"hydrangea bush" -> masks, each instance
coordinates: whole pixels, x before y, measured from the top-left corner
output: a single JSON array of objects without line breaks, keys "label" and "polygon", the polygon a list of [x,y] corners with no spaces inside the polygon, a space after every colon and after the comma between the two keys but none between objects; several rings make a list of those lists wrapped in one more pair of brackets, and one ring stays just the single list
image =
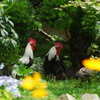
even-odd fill
[{"label": "hydrangea bush", "polygon": [[46,88],[47,88],[47,83],[42,80],[41,74],[39,72],[35,72],[32,76],[30,75],[24,77],[21,81],[13,78],[10,76],[0,76],[0,100],[13,100],[13,98],[22,98],[24,97],[20,94],[22,93],[20,92],[18,87],[20,87],[26,90],[30,91],[34,99],[37,98],[43,98],[47,96],[48,96],[48,92]]},{"label": "hydrangea bush", "polygon": [[12,97],[17,98],[22,97],[22,96],[18,88],[18,87],[21,83],[22,82],[18,80],[11,77],[12,76],[7,77],[9,76],[0,76],[0,84],[1,90],[5,90],[6,92],[10,92],[12,96]]}]

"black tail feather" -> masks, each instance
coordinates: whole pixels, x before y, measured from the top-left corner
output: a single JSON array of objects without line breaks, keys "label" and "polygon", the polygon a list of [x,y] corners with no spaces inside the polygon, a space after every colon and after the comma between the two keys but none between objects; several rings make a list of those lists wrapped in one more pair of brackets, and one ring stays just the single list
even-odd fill
[{"label": "black tail feather", "polygon": [[72,76],[68,68],[62,59],[61,61],[60,59],[60,63],[59,61],[61,68],[62,66],[63,70],[67,76],[67,78],[73,77]]},{"label": "black tail feather", "polygon": [[11,76],[9,75],[11,75],[11,68],[7,67],[4,67],[1,71],[1,75]]}]

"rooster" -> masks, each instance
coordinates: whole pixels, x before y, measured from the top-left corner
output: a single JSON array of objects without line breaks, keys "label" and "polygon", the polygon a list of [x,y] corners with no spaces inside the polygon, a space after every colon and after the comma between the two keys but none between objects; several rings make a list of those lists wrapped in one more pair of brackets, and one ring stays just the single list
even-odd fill
[{"label": "rooster", "polygon": [[33,63],[33,51],[35,48],[36,42],[37,41],[31,38],[27,40],[29,41],[27,42],[29,42],[26,47],[25,49],[25,53],[24,53],[23,57],[22,57],[18,60],[21,62],[26,66],[27,66],[27,68],[31,66]]},{"label": "rooster", "polygon": [[63,45],[62,44],[58,42],[59,43],[55,43],[54,45],[49,51],[44,58],[44,60],[43,67],[46,75],[50,77],[48,78],[52,78],[53,75],[54,81],[61,79],[62,81],[62,79],[66,79],[66,78],[69,74],[69,70],[68,69],[62,60],[60,60],[59,55],[60,55],[60,51],[63,47]]},{"label": "rooster", "polygon": [[[33,62],[33,50],[35,49],[36,41],[35,39],[31,38],[29,40],[28,38],[28,43],[25,49],[25,51],[23,57],[21,57],[18,61],[18,62],[22,62],[26,67],[26,68],[30,68],[28,67],[32,66]],[[10,68],[9,70],[9,67],[4,67],[2,70],[2,75],[6,75],[9,76],[9,75],[16,76],[16,72],[15,74],[12,69],[12,72]],[[18,66],[16,63],[13,68],[14,69],[18,67]],[[14,75],[12,75],[12,74],[13,74]]]}]

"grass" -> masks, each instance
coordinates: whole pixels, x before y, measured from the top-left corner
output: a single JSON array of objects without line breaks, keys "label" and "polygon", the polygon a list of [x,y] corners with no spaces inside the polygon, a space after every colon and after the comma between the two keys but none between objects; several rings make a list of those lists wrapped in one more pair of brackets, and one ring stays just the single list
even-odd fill
[{"label": "grass", "polygon": [[99,82],[94,83],[93,81],[93,84],[91,80],[90,84],[88,81],[83,82],[80,80],[71,79],[69,80],[63,81],[59,81],[54,84],[51,84],[49,81],[49,90],[53,92],[52,93],[56,95],[57,97],[62,94],[66,94],[67,93],[73,96],[78,100],[80,100],[81,95],[85,93],[98,94],[100,97],[99,86],[100,88],[99,83]]},{"label": "grass", "polygon": [[75,100],[82,100],[80,99],[82,94],[87,93],[94,94],[98,94],[99,98],[100,96],[100,82],[99,78],[92,78],[90,82],[86,81],[77,80],[75,79],[71,79],[63,81],[59,81],[53,82],[55,81],[48,79],[50,80],[46,81],[48,85],[49,95],[46,97],[42,99],[34,99],[31,94],[31,91],[23,90],[25,89],[20,88],[20,90],[23,96],[23,98],[18,98],[14,100],[58,100],[58,97],[63,94],[67,94],[67,93],[71,95],[77,99]]},{"label": "grass", "polygon": [[47,97],[40,99],[36,99],[32,97],[31,91],[26,90],[21,87],[19,87],[19,89],[21,93],[22,97],[23,96],[22,98],[17,98],[12,100],[58,100],[58,97],[63,94],[69,94],[76,98],[76,100],[81,100],[80,97],[81,99],[81,95],[85,94],[83,93],[98,94],[99,98],[100,96],[100,76],[98,72],[96,75],[96,72],[94,76],[91,76],[94,78],[90,78],[92,79],[88,82],[87,80],[83,80],[83,81],[79,79],[79,80],[71,78],[72,79],[68,79],[64,81],[56,81],[55,83],[53,79],[49,79],[45,77],[41,67],[43,62],[44,61],[40,59],[42,58],[36,58],[34,61],[34,66],[28,70],[27,69],[26,70],[24,66],[20,66],[18,72],[19,74],[20,72],[20,79],[23,79],[23,77],[29,75],[33,73],[33,70],[36,71],[38,70],[41,74],[44,81],[48,84],[48,88],[47,88],[49,92],[49,95]]}]

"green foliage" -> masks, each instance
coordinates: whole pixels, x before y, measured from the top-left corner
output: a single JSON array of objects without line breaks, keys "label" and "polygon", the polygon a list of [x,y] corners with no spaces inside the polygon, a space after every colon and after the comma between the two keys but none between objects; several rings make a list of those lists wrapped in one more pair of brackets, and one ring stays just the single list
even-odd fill
[{"label": "green foliage", "polygon": [[[46,44],[41,44],[43,45],[39,44],[37,46],[35,51],[34,49],[34,56],[36,57],[42,57],[42,58],[46,55],[49,50],[53,45],[49,43],[48,44],[44,43]],[[36,55],[37,56],[35,56],[35,55]]]},{"label": "green foliage", "polygon": [[81,33],[92,38],[94,38],[97,34],[97,28],[96,30],[97,21],[99,20],[99,16],[97,15],[100,15],[99,10],[99,2],[83,2],[79,0],[77,1],[78,0],[73,1],[65,0],[59,0],[59,2],[56,0],[52,0],[50,3],[49,0],[44,0],[42,4],[42,7],[40,9],[40,17],[42,21],[59,30],[69,30],[74,37],[75,35],[76,34]]},{"label": "green foliage", "polygon": [[13,100],[11,93],[6,90],[7,89],[1,89],[0,92],[0,100],[9,100],[7,99],[12,100]]},{"label": "green foliage", "polygon": [[93,52],[98,51],[99,47],[98,45],[93,43],[92,45],[93,51]]},{"label": "green foliage", "polygon": [[[49,79],[49,81],[47,81],[45,80],[48,85],[49,95],[47,97],[40,99],[35,99],[34,97],[34,100],[58,100],[58,97],[63,94],[69,94],[76,98],[76,100],[80,100],[82,94],[83,95],[84,93],[97,94],[98,94],[99,98],[100,96],[100,90],[99,92],[100,88],[100,84],[99,86],[100,80],[98,76],[94,76],[96,77],[91,77],[93,78],[89,81],[91,82],[86,81],[82,81],[79,79],[80,80],[72,79],[71,79],[63,81],[56,81],[54,84],[54,81]],[[33,100],[33,97],[32,97],[30,92],[21,88],[20,87],[21,94],[24,96],[21,98],[17,98],[13,100],[28,100],[26,99],[30,100]],[[96,73],[95,75],[97,75]]]},{"label": "green foliage", "polygon": [[[65,4],[68,0],[59,0],[59,2],[56,0],[54,0],[50,2],[48,0],[44,0],[43,3],[42,8],[40,8],[40,17],[43,22],[45,21],[47,25],[48,24],[54,27],[59,30],[65,29],[67,25],[69,28],[68,24],[71,23],[71,19],[70,19],[68,14],[58,7],[61,5]],[[55,21],[55,25],[54,23]]]},{"label": "green foliage", "polygon": [[28,91],[22,88],[20,88],[21,94],[24,96],[21,98],[17,98],[13,100],[28,100],[26,99],[31,100],[57,100],[57,96],[54,95],[56,94],[53,94],[50,90],[49,92],[49,96],[42,98],[33,98],[31,92],[33,91]]},{"label": "green foliage", "polygon": [[41,27],[41,23],[37,21],[39,20],[38,19],[35,15],[35,11],[32,7],[31,3],[27,0],[14,0],[13,4],[10,2],[12,1],[6,0],[6,2],[9,6],[10,7],[6,9],[6,14],[11,16],[12,20],[13,21],[15,25],[15,29],[19,36],[19,39],[21,43],[27,43],[22,41],[26,41],[28,38],[33,37],[34,39],[34,30],[39,29],[37,28]]},{"label": "green foliage", "polygon": [[54,84],[51,83],[53,82],[49,80],[48,83],[49,88],[47,88],[51,91],[53,91],[51,92],[57,96],[57,97],[61,95],[62,94],[67,94],[67,93],[73,96],[78,100],[80,100],[82,94],[83,95],[85,93],[95,94],[93,93],[98,94],[99,97],[100,95],[99,88],[99,84],[100,80],[97,81],[99,82],[96,81],[97,79],[95,76],[92,80],[91,78],[90,84],[88,81],[84,81],[84,82],[80,80],[72,79],[64,81],[58,81]]},{"label": "green foliage", "polygon": [[18,61],[19,55],[18,55],[20,51],[19,48],[19,46],[16,46],[16,48],[11,45],[7,46],[5,46],[1,44],[0,45],[0,62],[4,62],[5,67],[9,67],[10,68],[12,66]]},{"label": "green foliage", "polygon": [[54,35],[51,36],[56,40],[55,42],[59,41],[63,41],[63,39],[61,37]]},{"label": "green foliage", "polygon": [[33,72],[32,68],[27,68],[26,70],[26,66],[23,65],[23,63],[19,63],[18,66],[13,68],[13,73],[17,73],[16,74],[20,79],[28,75],[34,74],[33,73]]},{"label": "green foliage", "polygon": [[13,72],[15,75],[15,72],[18,77],[19,78],[21,79],[22,78],[28,75],[30,75],[34,73],[36,71],[41,72],[39,73],[43,73],[43,59],[39,58],[41,57],[36,58],[35,56],[34,61],[34,62],[32,66],[28,68],[27,69],[25,65],[23,65],[20,61],[18,65],[18,66],[13,67]]},{"label": "green foliage", "polygon": [[17,44],[16,40],[18,39],[18,35],[16,33],[14,29],[14,23],[11,21],[9,16],[7,15],[5,15],[5,9],[6,11],[5,7],[8,8],[8,5],[7,4],[3,2],[4,3],[0,2],[0,42],[2,42],[2,44],[6,45],[13,44],[14,48]]},{"label": "green foliage", "polygon": [[95,43],[95,42],[91,44],[92,55],[91,56],[95,58],[96,58],[100,57],[100,45]]},{"label": "green foliage", "polygon": [[[85,8],[83,10],[85,14],[84,15],[82,19],[82,23],[81,21],[82,26],[82,30],[85,34],[87,31],[88,34],[86,35],[90,35],[88,36],[92,35],[92,37],[96,37],[98,32],[99,28],[96,28],[97,26],[96,27],[97,23],[98,19],[99,20],[97,16],[99,11],[98,6],[98,2],[96,5],[96,2],[94,2],[90,4],[85,3],[84,6]],[[100,13],[99,12],[99,14],[100,14]],[[91,35],[91,33],[92,33],[92,34]]]},{"label": "green foliage", "polygon": [[35,57],[34,60],[33,66],[31,67],[33,71],[37,71],[41,73],[43,73],[43,59],[42,59],[39,57]]}]

